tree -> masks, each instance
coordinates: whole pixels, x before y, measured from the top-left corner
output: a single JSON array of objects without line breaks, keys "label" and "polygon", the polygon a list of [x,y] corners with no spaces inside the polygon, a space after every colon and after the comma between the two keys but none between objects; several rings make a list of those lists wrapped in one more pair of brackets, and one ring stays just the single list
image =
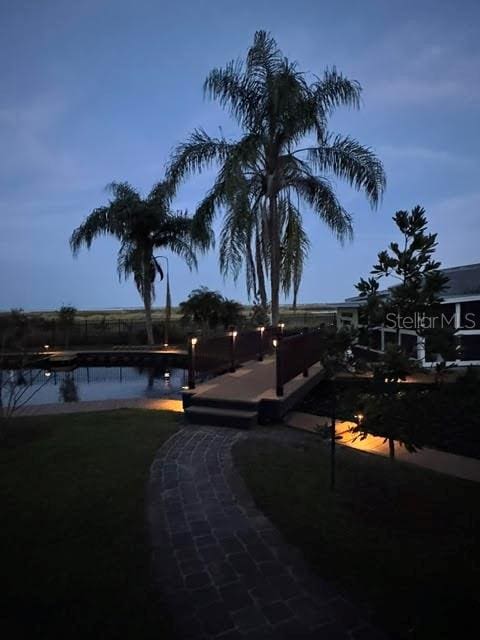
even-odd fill
[{"label": "tree", "polygon": [[[383,307],[383,319],[393,319],[396,328],[397,343],[400,347],[400,330],[405,323],[405,318],[410,318],[409,327],[421,335],[425,333],[425,322],[421,319],[430,316],[442,301],[441,295],[449,279],[440,270],[441,263],[433,258],[437,245],[437,234],[427,233],[427,220],[424,208],[417,205],[411,212],[402,210],[396,212],[393,219],[402,236],[402,246],[396,242],[390,243],[389,249],[379,252],[377,262],[371,270],[372,277],[367,280],[361,278],[356,287],[361,297],[365,299],[371,315],[379,316],[378,309]],[[383,301],[378,294],[378,281],[387,277],[394,277],[399,283],[389,289]]]},{"label": "tree", "polygon": [[346,180],[351,186],[366,193],[373,208],[378,204],[385,186],[385,175],[382,165],[373,152],[349,136],[333,135],[327,129],[329,117],[338,106],[359,108],[361,88],[358,82],[347,79],[334,68],[310,82],[298,66],[283,55],[274,39],[264,31],[258,31],[245,61],[232,61],[223,68],[212,70],[204,84],[205,93],[228,109],[243,131],[238,141],[210,136],[200,128],[174,150],[168,174],[174,189],[191,174],[218,163],[219,169],[214,185],[199,206],[194,217],[194,232],[208,246],[208,230],[216,213],[224,210],[224,222],[220,240],[220,264],[222,271],[238,274],[243,263],[251,286],[255,284],[260,301],[266,306],[266,287],[262,283],[269,276],[272,319],[273,325],[279,322],[279,294],[281,287],[287,294],[292,288],[295,301],[302,274],[302,267],[308,251],[308,239],[302,224],[301,203],[313,210],[342,241],[352,235],[352,217],[339,203],[329,178],[335,176]]},{"label": "tree", "polygon": [[238,325],[242,320],[242,314],[243,308],[241,304],[233,300],[225,298],[217,291],[210,290],[206,287],[201,287],[194,290],[189,294],[188,299],[179,305],[182,316],[182,322],[187,323],[193,322],[200,325],[205,332],[210,329],[214,329],[221,324],[226,328],[231,325]]},{"label": "tree", "polygon": [[[368,280],[361,278],[356,287],[360,294],[366,301],[366,313],[370,323],[372,318],[377,322],[393,319],[397,338],[396,345],[390,345],[385,353],[383,361],[375,370],[376,384],[384,385],[376,400],[371,403],[373,407],[368,418],[360,428],[365,432],[374,428],[380,429],[389,441],[390,456],[394,458],[394,440],[401,438],[406,446],[414,446],[414,436],[408,428],[398,428],[398,423],[383,419],[390,407],[395,405],[400,393],[397,386],[398,380],[404,380],[411,371],[414,363],[409,359],[401,343],[401,329],[408,318],[408,327],[424,339],[428,333],[436,336],[436,344],[445,345],[447,341],[441,339],[444,330],[440,327],[432,333],[425,319],[432,317],[442,300],[441,295],[449,279],[440,271],[441,263],[433,258],[437,245],[437,234],[427,233],[427,220],[424,208],[417,205],[410,212],[402,210],[396,212],[393,219],[402,236],[402,244],[391,242],[388,249],[380,252]],[[382,297],[378,294],[379,280],[392,276],[399,282]]]},{"label": "tree", "polygon": [[[73,254],[77,255],[82,246],[90,247],[94,239],[103,235],[112,235],[120,241],[117,264],[119,277],[127,278],[133,274],[136,287],[144,303],[148,345],[154,343],[151,309],[155,294],[155,278],[159,268],[154,256],[155,249],[167,249],[184,259],[190,268],[196,267],[195,245],[191,239],[191,220],[184,212],[172,212],[170,191],[165,182],[157,183],[145,199],[128,182],[122,183],[111,183],[108,188],[114,196],[107,205],[93,210],[82,224],[71,234],[70,243]],[[206,233],[207,241],[210,236]]]}]

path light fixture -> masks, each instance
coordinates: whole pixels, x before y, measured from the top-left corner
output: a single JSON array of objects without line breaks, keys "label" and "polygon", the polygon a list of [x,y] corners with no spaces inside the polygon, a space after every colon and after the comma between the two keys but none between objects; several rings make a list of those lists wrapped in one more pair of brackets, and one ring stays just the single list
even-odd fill
[{"label": "path light fixture", "polygon": [[364,415],[361,413],[357,413],[359,414],[355,414],[354,416],[355,420],[356,418],[357,424],[359,427],[364,419]]},{"label": "path light fixture", "polygon": [[45,351],[46,349],[47,351],[50,347],[50,345],[46,344],[44,346]]},{"label": "path light fixture", "polygon": [[274,348],[276,349],[278,346],[279,342],[277,338],[273,338],[272,343]]},{"label": "path light fixture", "polygon": [[171,375],[169,371],[165,371],[163,376],[166,381],[169,381]]},{"label": "path light fixture", "polygon": [[52,373],[50,370],[46,370],[44,374],[46,378],[47,378],[51,377]]},{"label": "path light fixture", "polygon": [[280,329],[280,334],[283,335],[285,327],[285,322],[284,324],[283,322],[278,324],[278,328]]}]

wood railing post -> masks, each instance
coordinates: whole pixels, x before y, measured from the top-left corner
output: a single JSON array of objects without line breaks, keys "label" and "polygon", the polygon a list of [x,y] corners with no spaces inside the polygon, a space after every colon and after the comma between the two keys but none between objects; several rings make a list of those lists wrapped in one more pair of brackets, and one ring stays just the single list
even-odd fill
[{"label": "wood railing post", "polygon": [[192,336],[188,341],[188,389],[195,389],[195,351],[197,342],[197,338]]},{"label": "wood railing post", "polygon": [[276,392],[277,396],[284,396],[283,379],[283,361],[284,355],[282,345],[282,339],[279,334],[274,340],[275,353],[276,359]]},{"label": "wood railing post", "polygon": [[229,331],[230,341],[230,358],[231,362],[230,371],[235,373],[236,367],[236,344],[238,332],[236,331],[235,327],[231,327]]},{"label": "wood railing post", "polygon": [[258,359],[259,361],[263,361],[264,357],[264,338],[265,328],[266,327],[262,326],[258,328],[259,336],[259,352]]}]

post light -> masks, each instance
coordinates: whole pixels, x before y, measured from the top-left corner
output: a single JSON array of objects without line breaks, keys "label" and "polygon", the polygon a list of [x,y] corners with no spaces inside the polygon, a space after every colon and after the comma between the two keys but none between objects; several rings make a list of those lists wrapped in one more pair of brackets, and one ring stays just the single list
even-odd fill
[{"label": "post light", "polygon": [[49,378],[52,374],[53,373],[49,370],[46,370],[44,374],[45,376],[45,377]]},{"label": "post light", "polygon": [[188,389],[195,389],[195,349],[198,339],[194,336],[189,337],[189,356],[188,379]]},{"label": "post light", "polygon": [[50,345],[46,344],[44,346],[45,351],[46,349],[47,351],[50,347]]},{"label": "post light", "polygon": [[364,418],[364,415],[362,413],[359,413],[354,415],[355,419],[356,417],[357,423],[359,426],[362,422]]},{"label": "post light", "polygon": [[165,371],[164,374],[164,379],[167,381],[171,380],[170,379],[170,373],[169,371]]},{"label": "post light", "polygon": [[164,348],[168,348],[169,344],[168,346],[168,343],[164,343],[163,346]]},{"label": "post light", "polygon": [[278,346],[278,339],[276,338],[274,338],[272,342],[274,348],[276,349]]},{"label": "post light", "polygon": [[235,372],[236,368],[236,340],[238,332],[233,326],[229,328],[230,344],[230,372]]},{"label": "post light", "polygon": [[258,329],[260,337],[260,344],[258,360],[263,362],[264,352],[264,337],[265,327],[261,325]]},{"label": "post light", "polygon": [[281,334],[283,334],[284,333],[285,323],[279,323],[278,326],[280,330]]}]

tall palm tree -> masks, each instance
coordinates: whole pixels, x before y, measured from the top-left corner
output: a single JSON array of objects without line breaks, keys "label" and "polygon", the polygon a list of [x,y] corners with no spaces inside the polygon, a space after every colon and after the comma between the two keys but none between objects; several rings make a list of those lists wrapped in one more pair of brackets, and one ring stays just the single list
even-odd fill
[{"label": "tall palm tree", "polygon": [[[349,80],[334,69],[325,71],[322,78],[315,78],[310,84],[294,63],[284,57],[273,38],[264,31],[258,31],[245,61],[233,61],[209,74],[204,85],[205,93],[228,109],[243,131],[238,141],[212,137],[200,129],[195,130],[186,141],[175,149],[167,175],[174,189],[189,175],[217,163],[219,168],[215,183],[194,214],[193,232],[206,246],[213,216],[222,209],[225,214],[221,245],[221,268],[236,271],[245,259],[252,286],[261,275],[257,267],[270,279],[272,322],[277,324],[279,317],[279,290],[292,288],[296,297],[308,246],[302,225],[301,204],[313,210],[342,241],[352,235],[352,217],[339,203],[330,180],[332,176],[343,178],[353,187],[365,193],[372,207],[376,207],[385,187],[385,175],[382,165],[373,152],[349,136],[333,135],[327,129],[329,115],[339,106],[360,107],[361,88],[358,82]],[[255,257],[260,251],[260,261]]]},{"label": "tall palm tree", "polygon": [[190,268],[198,266],[191,238],[191,219],[185,213],[172,211],[169,190],[165,182],[158,183],[144,199],[128,182],[114,183],[107,186],[113,197],[107,205],[94,209],[80,226],[71,234],[70,243],[73,254],[77,255],[82,246],[89,248],[95,238],[105,235],[112,235],[120,241],[117,263],[118,277],[127,279],[132,274],[145,308],[145,318],[148,344],[154,344],[151,309],[155,294],[154,282],[158,272],[162,278],[162,271],[153,254],[158,249],[166,249],[183,258]]}]

